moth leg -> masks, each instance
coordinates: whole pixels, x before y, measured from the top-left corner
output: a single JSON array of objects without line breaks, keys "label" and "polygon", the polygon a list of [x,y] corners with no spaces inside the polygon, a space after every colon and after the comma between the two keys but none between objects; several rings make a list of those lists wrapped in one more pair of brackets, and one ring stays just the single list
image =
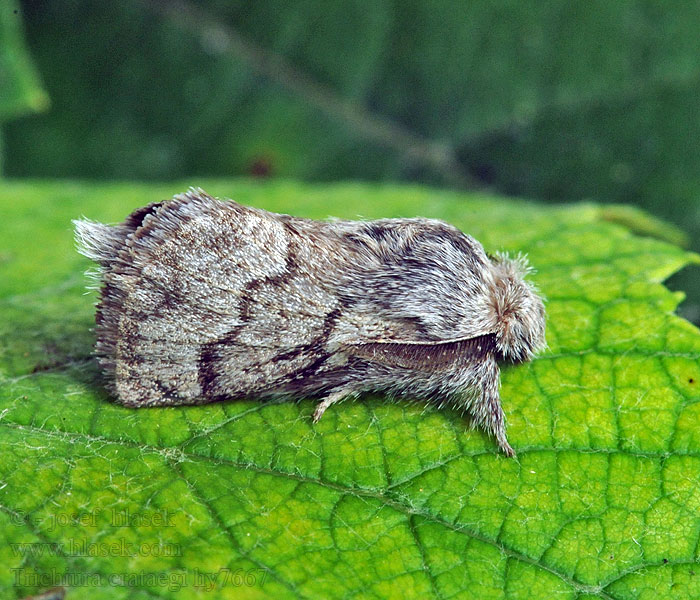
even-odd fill
[{"label": "moth leg", "polygon": [[513,457],[517,454],[507,441],[504,422],[504,415],[498,397],[494,405],[490,401],[490,406],[492,410],[492,417],[491,427],[499,446],[507,457]]},{"label": "moth leg", "polygon": [[343,389],[332,393],[327,396],[322,400],[317,405],[313,415],[313,422],[316,423],[320,420],[328,407],[337,402],[349,396],[354,395],[352,391]]},{"label": "moth leg", "polygon": [[486,430],[494,435],[499,446],[506,456],[511,457],[515,457],[515,452],[507,440],[505,426],[505,417],[502,408],[499,395],[500,379],[500,373],[497,365],[492,356],[488,364],[490,373],[483,380],[482,394],[480,410],[478,412],[479,419]]}]

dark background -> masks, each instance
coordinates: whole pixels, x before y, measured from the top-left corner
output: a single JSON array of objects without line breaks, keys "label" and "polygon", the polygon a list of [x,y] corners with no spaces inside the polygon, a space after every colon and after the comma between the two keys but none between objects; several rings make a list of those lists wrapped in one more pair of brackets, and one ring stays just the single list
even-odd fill
[{"label": "dark background", "polygon": [[[465,190],[479,189],[557,203],[582,201],[635,204],[676,224],[688,234],[688,246],[700,251],[700,2],[591,1],[583,3],[552,1],[345,0],[156,2],[145,0],[49,0],[42,2],[5,0],[0,12],[0,122],[3,139],[3,174],[10,177],[65,177],[95,179],[162,180],[217,176],[287,177],[313,181],[349,179],[414,181]],[[697,269],[687,269],[669,283],[690,293],[681,313],[700,322],[700,280]],[[24,76],[24,101],[8,104],[8,97],[21,88]]]}]

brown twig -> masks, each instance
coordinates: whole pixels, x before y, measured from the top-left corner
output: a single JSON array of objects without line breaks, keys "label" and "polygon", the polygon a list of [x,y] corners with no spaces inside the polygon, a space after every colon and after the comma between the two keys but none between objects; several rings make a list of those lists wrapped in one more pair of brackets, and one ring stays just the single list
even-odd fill
[{"label": "brown twig", "polygon": [[230,53],[254,71],[288,90],[332,118],[343,122],[354,132],[374,142],[393,149],[402,155],[407,162],[430,167],[444,178],[446,182],[459,187],[474,188],[480,187],[478,183],[466,174],[456,157],[452,145],[425,138],[380,115],[368,111],[365,107],[344,99],[306,74],[299,71],[284,57],[261,47],[246,39],[232,27],[224,25],[213,15],[191,3],[183,0],[142,0],[144,5],[186,30],[199,36],[208,48],[215,46],[221,54]]}]

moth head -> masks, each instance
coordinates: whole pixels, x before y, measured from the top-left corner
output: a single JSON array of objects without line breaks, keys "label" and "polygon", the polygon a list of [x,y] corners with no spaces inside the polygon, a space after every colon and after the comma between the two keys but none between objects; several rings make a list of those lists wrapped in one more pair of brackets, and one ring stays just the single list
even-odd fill
[{"label": "moth head", "polygon": [[517,363],[531,359],[534,354],[545,347],[545,315],[544,304],[534,285],[524,278],[532,271],[525,257],[521,255],[511,258],[506,254],[497,254],[491,257],[493,278],[491,297],[496,336],[497,351],[507,360]]}]

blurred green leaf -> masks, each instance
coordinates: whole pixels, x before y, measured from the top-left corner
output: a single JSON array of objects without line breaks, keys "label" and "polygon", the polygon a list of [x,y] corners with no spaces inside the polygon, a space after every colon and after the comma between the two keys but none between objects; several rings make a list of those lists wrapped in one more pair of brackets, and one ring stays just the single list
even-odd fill
[{"label": "blurred green leaf", "polygon": [[[544,198],[611,198],[662,207],[668,198],[687,199],[699,189],[700,155],[696,146],[699,37],[700,7],[694,4],[656,6],[643,1],[607,2],[596,0],[584,4],[493,1],[456,3],[445,0],[298,2],[157,2],[145,0],[98,5],[92,0],[51,1],[26,7],[33,46],[57,108],[51,115],[10,129],[11,173],[119,177],[176,177],[186,173],[248,173],[262,160],[275,175],[328,179],[347,177],[415,177],[449,179],[449,174],[416,155],[416,148],[382,129],[390,124],[425,144],[439,143],[458,157],[461,170],[501,189]],[[379,120],[366,123],[348,108],[353,106]]]},{"label": "blurred green leaf", "polygon": [[[0,189],[0,521],[3,596],[17,597],[59,584],[67,586],[70,600],[111,598],[322,598],[358,597],[630,600],[700,598],[698,542],[700,499],[700,331],[673,314],[680,299],[660,282],[698,257],[660,240],[638,237],[622,226],[604,219],[595,204],[557,208],[481,195],[468,195],[408,186],[335,185],[314,187],[281,181],[264,184],[230,180],[153,185],[9,182]],[[430,216],[444,218],[479,238],[488,250],[526,251],[538,272],[534,277],[547,299],[549,350],[531,363],[503,369],[502,399],[517,460],[505,459],[482,432],[472,430],[460,415],[415,403],[371,397],[334,406],[316,427],[310,421],[314,403],[234,401],[199,407],[129,410],[112,403],[102,388],[91,353],[94,296],[83,294],[85,260],[73,250],[70,220],[81,215],[107,222],[120,221],[132,209],[183,190],[189,184],[201,185],[211,193],[269,209],[314,217]]]},{"label": "blurred green leaf", "polygon": [[48,97],[40,85],[36,70],[28,54],[22,35],[22,26],[19,5],[15,0],[4,0],[0,5],[0,123],[25,113],[45,110],[48,106]]}]

